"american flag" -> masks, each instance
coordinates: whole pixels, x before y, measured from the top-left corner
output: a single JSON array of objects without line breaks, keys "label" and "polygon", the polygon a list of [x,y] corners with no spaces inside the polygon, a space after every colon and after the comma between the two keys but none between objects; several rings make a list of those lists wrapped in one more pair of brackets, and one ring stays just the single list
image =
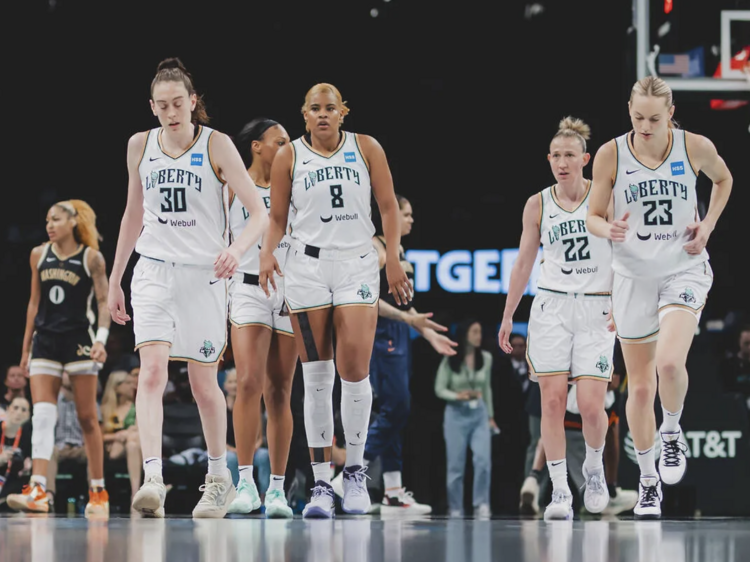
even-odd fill
[{"label": "american flag", "polygon": [[690,56],[687,54],[663,54],[658,57],[659,69],[660,74],[669,74],[684,75],[690,73]]}]

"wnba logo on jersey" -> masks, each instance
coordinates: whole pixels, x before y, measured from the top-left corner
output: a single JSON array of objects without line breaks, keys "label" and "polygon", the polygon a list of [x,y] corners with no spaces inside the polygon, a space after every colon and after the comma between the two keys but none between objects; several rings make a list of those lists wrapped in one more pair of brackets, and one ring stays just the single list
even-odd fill
[{"label": "wnba logo on jersey", "polygon": [[671,171],[673,176],[676,175],[683,175],[685,174],[684,163],[681,161],[677,162],[675,162],[671,163]]}]

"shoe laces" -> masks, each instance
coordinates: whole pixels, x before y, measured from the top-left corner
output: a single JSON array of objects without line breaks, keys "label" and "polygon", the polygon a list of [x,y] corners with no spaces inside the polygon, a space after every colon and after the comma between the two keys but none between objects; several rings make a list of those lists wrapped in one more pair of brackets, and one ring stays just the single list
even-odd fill
[{"label": "shoe laces", "polygon": [[312,488],[312,493],[311,502],[320,499],[324,496],[328,496],[332,501],[334,494],[332,487],[329,485],[322,484],[318,484]]},{"label": "shoe laces", "polygon": [[597,472],[589,475],[585,483],[581,486],[580,491],[583,491],[584,489],[589,490],[593,493],[597,494],[604,493],[605,489],[601,472]]},{"label": "shoe laces", "polygon": [[367,493],[365,479],[371,479],[366,473],[369,467],[363,466],[354,471],[348,471],[345,467],[344,472],[344,478],[349,480],[353,480],[357,485],[355,489],[351,492],[358,494]]},{"label": "shoe laces", "polygon": [[406,505],[413,505],[417,503],[413,496],[413,492],[402,489],[398,496],[402,503]]},{"label": "shoe laces", "polygon": [[552,504],[561,504],[568,503],[568,498],[569,496],[562,491],[558,490],[554,490],[552,494]]},{"label": "shoe laces", "polygon": [[640,503],[641,507],[655,507],[658,499],[658,490],[657,485],[649,486],[643,486],[641,483],[641,495],[639,503]]},{"label": "shoe laces", "polygon": [[225,492],[226,486],[224,482],[213,480],[200,486],[199,491],[204,492],[199,504],[204,504],[215,505],[218,501],[219,496]]},{"label": "shoe laces", "polygon": [[663,465],[667,467],[677,467],[681,464],[680,454],[681,452],[683,456],[687,450],[686,445],[677,439],[667,441],[662,439],[662,453],[664,457]]}]

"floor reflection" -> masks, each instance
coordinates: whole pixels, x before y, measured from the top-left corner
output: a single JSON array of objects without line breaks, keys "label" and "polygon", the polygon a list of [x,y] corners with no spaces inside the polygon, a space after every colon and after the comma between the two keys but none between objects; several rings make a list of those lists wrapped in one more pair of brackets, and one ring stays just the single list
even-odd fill
[{"label": "floor reflection", "polygon": [[248,518],[213,520],[170,519],[166,520],[120,519],[93,521],[77,518],[31,517],[16,516],[0,518],[0,562],[300,562],[435,562],[515,560],[523,562],[738,562],[750,559],[750,521],[741,519],[669,521],[600,520],[546,523],[542,521],[448,519],[398,519],[342,518],[331,521],[271,520]]}]

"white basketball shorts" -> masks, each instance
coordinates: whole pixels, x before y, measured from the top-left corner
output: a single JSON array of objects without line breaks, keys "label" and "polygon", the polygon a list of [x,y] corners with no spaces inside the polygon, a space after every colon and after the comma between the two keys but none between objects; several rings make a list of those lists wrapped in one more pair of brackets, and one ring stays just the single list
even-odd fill
[{"label": "white basketball shorts", "polygon": [[269,282],[268,287],[271,297],[267,297],[258,283],[258,275],[236,272],[229,284],[230,306],[230,320],[235,327],[242,328],[248,326],[262,326],[276,332],[291,336],[294,335],[289,315],[284,300],[284,279],[275,275],[275,282],[278,290],[275,291]]},{"label": "white basketball shorts", "polygon": [[593,379],[607,381],[611,380],[615,334],[607,329],[611,300],[610,295],[594,295],[570,294],[540,290],[533,301],[528,328],[527,353],[531,379],[536,381],[540,377],[559,375],[567,375],[570,381],[581,379]]},{"label": "white basketball shorts", "polygon": [[177,264],[141,257],[135,266],[131,286],[131,298],[136,348],[154,344],[167,344],[171,346],[170,359],[183,360],[204,364],[215,364],[220,360],[225,350],[227,339],[228,290],[226,279],[216,279],[212,268]]},{"label": "white basketball shorts", "polygon": [[335,306],[374,306],[378,303],[380,278],[378,255],[371,241],[356,249],[344,251],[312,249],[294,240],[288,254],[284,272],[285,280],[285,298],[290,312],[300,312]]},{"label": "white basketball shorts", "polygon": [[693,265],[688,269],[665,278],[630,278],[615,273],[613,285],[613,317],[621,343],[646,343],[658,340],[661,319],[667,314],[674,311],[684,311],[692,315],[699,321],[704,306],[713,281],[713,274],[709,261]]}]

